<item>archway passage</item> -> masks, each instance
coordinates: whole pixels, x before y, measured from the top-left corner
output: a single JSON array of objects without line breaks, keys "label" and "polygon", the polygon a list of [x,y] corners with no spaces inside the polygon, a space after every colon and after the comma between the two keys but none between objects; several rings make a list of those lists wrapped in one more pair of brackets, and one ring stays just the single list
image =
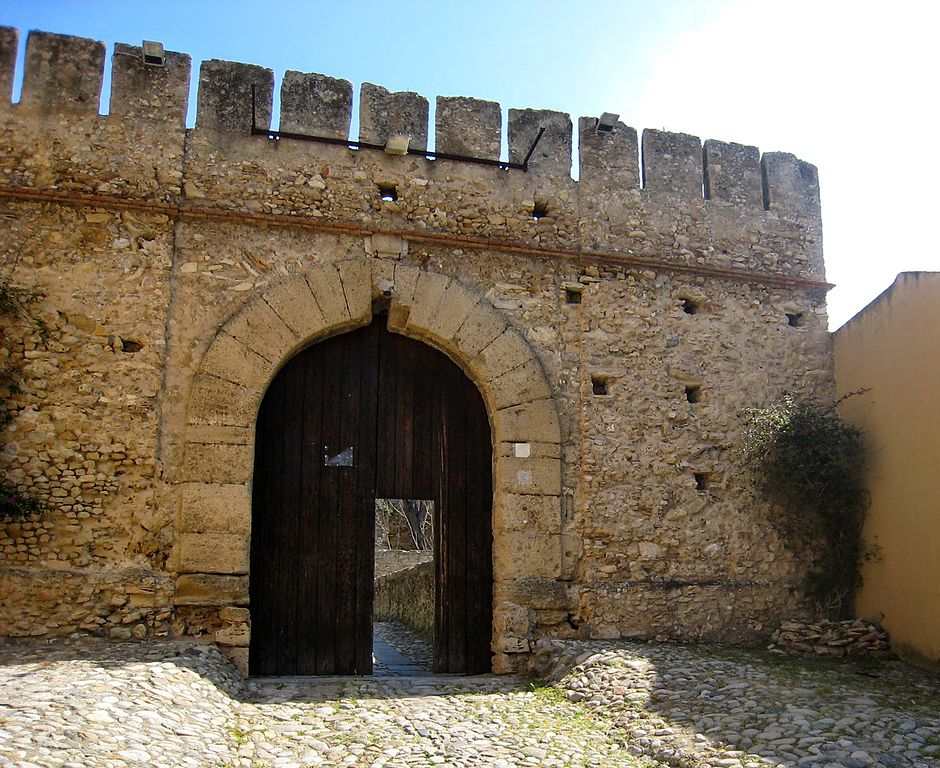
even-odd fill
[{"label": "archway passage", "polygon": [[387,331],[384,317],[378,317],[370,326],[326,340],[298,353],[275,377],[262,401],[257,422],[253,489],[250,594],[252,617],[250,671],[252,675],[327,674],[369,674],[371,670],[375,498],[432,499],[435,507],[435,671],[478,672],[490,671],[492,606],[492,453],[490,429],[484,404],[477,388],[447,356],[421,343]]}]

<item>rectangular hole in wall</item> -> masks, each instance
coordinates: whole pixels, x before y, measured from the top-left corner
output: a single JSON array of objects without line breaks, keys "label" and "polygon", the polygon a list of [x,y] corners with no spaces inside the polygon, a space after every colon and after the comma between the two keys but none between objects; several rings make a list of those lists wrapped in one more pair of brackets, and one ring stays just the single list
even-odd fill
[{"label": "rectangular hole in wall", "polygon": [[697,491],[704,491],[709,489],[711,485],[711,477],[709,473],[701,472],[697,472],[693,474]]},{"label": "rectangular hole in wall", "polygon": [[607,376],[596,375],[592,375],[591,379],[592,387],[592,393],[595,395],[609,395],[608,380]]},{"label": "rectangular hole in wall", "polygon": [[565,304],[578,304],[582,303],[582,296],[583,290],[579,287],[565,287]]},{"label": "rectangular hole in wall", "polygon": [[786,313],[789,327],[802,327],[805,323],[805,313],[801,312],[795,312],[791,313]]},{"label": "rectangular hole in wall", "polygon": [[392,202],[398,200],[397,185],[390,183],[378,183],[378,189],[380,200]]},{"label": "rectangular hole in wall", "polygon": [[691,385],[685,387],[685,392],[686,398],[689,403],[699,403],[701,398],[701,385]]}]

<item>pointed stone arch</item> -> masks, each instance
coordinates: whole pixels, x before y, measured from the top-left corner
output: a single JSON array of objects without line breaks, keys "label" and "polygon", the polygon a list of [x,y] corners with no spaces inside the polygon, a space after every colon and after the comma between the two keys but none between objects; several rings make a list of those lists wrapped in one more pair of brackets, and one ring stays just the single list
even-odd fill
[{"label": "pointed stone arch", "polygon": [[251,512],[249,487],[253,468],[255,419],[264,393],[280,367],[301,349],[319,340],[371,323],[374,301],[388,303],[390,329],[434,346],[454,360],[477,385],[486,403],[494,442],[493,546],[494,606],[493,629],[494,672],[524,668],[539,611],[569,610],[566,585],[561,582],[561,436],[557,409],[541,362],[522,334],[480,293],[452,278],[412,266],[376,259],[357,259],[320,265],[270,286],[248,301],[221,325],[194,375],[187,412],[179,493],[178,539],[174,555],[178,576],[177,605],[221,606],[221,626],[214,639],[245,669],[249,634],[247,591]]}]

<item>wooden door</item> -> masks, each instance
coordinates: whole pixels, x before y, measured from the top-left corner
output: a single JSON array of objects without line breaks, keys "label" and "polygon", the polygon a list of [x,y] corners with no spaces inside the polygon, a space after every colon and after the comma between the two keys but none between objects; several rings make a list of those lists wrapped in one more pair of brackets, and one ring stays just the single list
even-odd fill
[{"label": "wooden door", "polygon": [[492,565],[492,459],[490,429],[483,399],[473,382],[442,352],[400,335],[385,333],[382,338],[379,377],[379,430],[376,493],[379,498],[431,499],[434,503],[435,562],[436,580],[434,669],[438,671],[479,673],[491,671]]},{"label": "wooden door", "polygon": [[481,672],[490,670],[491,602],[491,439],[485,408],[477,388],[447,356],[416,341],[388,332],[381,316],[371,326],[316,344],[294,357],[272,381],[258,415],[253,493],[250,597],[252,612],[251,675],[322,674],[369,674],[371,670],[371,626],[374,562],[374,498],[433,499],[435,510],[436,612],[435,669],[454,672]]}]

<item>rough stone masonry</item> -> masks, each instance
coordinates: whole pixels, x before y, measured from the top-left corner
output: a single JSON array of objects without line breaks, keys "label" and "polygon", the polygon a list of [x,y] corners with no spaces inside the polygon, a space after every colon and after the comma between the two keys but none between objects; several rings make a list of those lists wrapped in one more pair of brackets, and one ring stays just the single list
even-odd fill
[{"label": "rough stone masonry", "polygon": [[[265,388],[286,360],[312,342],[371,322],[375,299],[387,302],[389,328],[442,349],[476,383],[486,402],[493,434],[493,669],[498,672],[526,669],[538,638],[653,638],[748,641],[765,636],[783,618],[807,614],[799,577],[811,553],[790,551],[770,526],[737,456],[740,408],[767,404],[784,393],[833,397],[816,168],[790,155],[679,134],[578,120],[578,181],[571,179],[572,125],[569,115],[543,110],[508,110],[508,158],[521,162],[540,128],[546,128],[525,170],[251,134],[253,85],[257,126],[272,125],[273,72],[259,66],[211,60],[200,65],[196,128],[185,128],[191,58],[167,51],[165,66],[146,66],[137,47],[117,44],[113,56],[109,115],[98,114],[106,46],[91,40],[34,32],[29,34],[21,102],[10,104],[17,32],[0,28],[0,247],[4,278],[41,292],[46,339],[24,322],[4,317],[0,356],[23,369],[22,392],[3,392],[15,416],[3,435],[2,470],[48,505],[41,517],[0,525],[0,632],[7,636],[54,636],[83,631],[112,638],[187,636],[213,641],[245,669],[250,636],[248,593],[254,422]],[[354,93],[349,81],[288,71],[281,86],[280,130],[347,140]],[[463,97],[437,97],[434,151],[498,160],[503,129],[500,105]],[[360,140],[383,145],[392,134],[410,134],[410,148],[427,149],[427,99],[366,84],[359,91]]]}]

